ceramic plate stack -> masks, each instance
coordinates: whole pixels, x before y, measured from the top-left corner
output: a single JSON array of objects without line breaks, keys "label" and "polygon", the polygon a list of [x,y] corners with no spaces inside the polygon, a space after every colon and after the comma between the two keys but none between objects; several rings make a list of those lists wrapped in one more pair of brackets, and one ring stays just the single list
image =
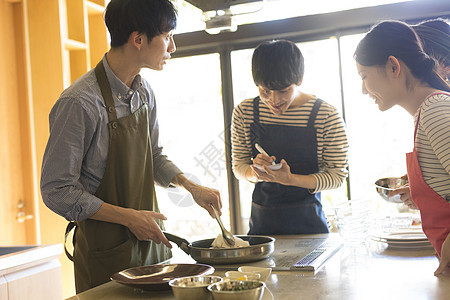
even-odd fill
[{"label": "ceramic plate stack", "polygon": [[423,232],[421,228],[397,228],[387,231],[378,233],[371,236],[373,240],[386,243],[393,248],[412,248],[416,249],[421,248],[427,248],[432,247],[426,236]]}]

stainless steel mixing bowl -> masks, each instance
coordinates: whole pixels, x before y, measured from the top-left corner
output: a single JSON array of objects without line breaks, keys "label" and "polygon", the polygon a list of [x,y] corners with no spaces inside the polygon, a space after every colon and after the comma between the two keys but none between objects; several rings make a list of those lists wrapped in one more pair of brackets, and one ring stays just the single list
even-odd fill
[{"label": "stainless steel mixing bowl", "polygon": [[213,294],[214,300],[260,300],[262,297],[266,286],[264,282],[258,281],[238,281],[233,280],[229,281],[225,281],[208,286],[208,290]]},{"label": "stainless steel mixing bowl", "polygon": [[169,285],[171,286],[176,299],[181,300],[209,300],[213,298],[210,292],[207,288],[210,284],[221,282],[222,278],[218,276],[191,276],[189,277],[185,277],[173,279],[169,281]]},{"label": "stainless steel mixing bowl", "polygon": [[377,180],[375,183],[376,190],[379,195],[385,200],[389,202],[398,203],[402,203],[402,202],[399,195],[397,195],[390,197],[388,195],[390,192],[396,189],[406,185],[408,181],[409,180],[398,177],[388,177],[386,178],[382,178]]}]

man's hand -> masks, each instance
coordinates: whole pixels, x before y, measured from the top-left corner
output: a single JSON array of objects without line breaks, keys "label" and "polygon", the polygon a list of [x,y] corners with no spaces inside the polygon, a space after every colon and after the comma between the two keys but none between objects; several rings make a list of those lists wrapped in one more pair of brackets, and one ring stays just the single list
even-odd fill
[{"label": "man's hand", "polygon": [[158,244],[162,243],[168,247],[172,248],[171,244],[164,235],[155,220],[156,219],[166,220],[166,218],[163,214],[151,211],[142,210],[138,210],[116,206],[105,202],[95,214],[90,218],[96,220],[120,224],[129,228],[130,231],[140,240],[152,240]]},{"label": "man's hand", "polygon": [[211,217],[215,218],[214,213],[210,205],[212,203],[215,207],[221,216],[222,204],[220,194],[218,190],[199,185],[189,180],[181,174],[178,174],[172,182],[176,185],[184,187],[188,191],[190,192],[194,200],[198,205],[207,210]]},{"label": "man's hand", "polygon": [[214,213],[210,205],[212,203],[217,210],[220,216],[221,214],[222,204],[220,196],[220,192],[218,190],[198,185],[196,187],[192,188],[191,193],[193,197],[197,204],[207,210],[211,217],[215,218]]},{"label": "man's hand", "polygon": [[172,248],[170,243],[162,232],[155,219],[165,220],[167,219],[163,214],[151,211],[141,210],[135,210],[128,225],[128,227],[138,240],[151,240],[158,244],[162,243],[166,245],[167,247]]}]

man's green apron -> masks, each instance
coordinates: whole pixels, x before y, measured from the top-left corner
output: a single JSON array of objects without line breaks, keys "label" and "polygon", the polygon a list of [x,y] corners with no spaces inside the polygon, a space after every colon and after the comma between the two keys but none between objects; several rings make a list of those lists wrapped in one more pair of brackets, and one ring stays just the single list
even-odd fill
[{"label": "man's green apron", "polygon": [[[108,124],[110,137],[108,157],[104,175],[95,195],[104,201],[113,205],[141,210],[159,211],[154,188],[152,152],[149,130],[148,109],[148,104],[144,103],[137,111],[128,116],[117,119],[114,102],[111,90],[102,61],[96,66],[95,72],[107,110],[109,122]],[[117,224],[88,219],[78,223],[74,238],[74,260],[76,291],[78,293],[109,281],[112,274],[127,268],[157,263],[171,257],[171,251],[165,245],[147,241],[140,241],[131,233],[127,227]],[[162,227],[162,221],[157,220],[158,225]]]}]

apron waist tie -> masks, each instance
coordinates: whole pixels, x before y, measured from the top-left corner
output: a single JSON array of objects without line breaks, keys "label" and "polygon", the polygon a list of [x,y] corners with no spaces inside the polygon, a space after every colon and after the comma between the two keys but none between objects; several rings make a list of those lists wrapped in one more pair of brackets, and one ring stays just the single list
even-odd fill
[{"label": "apron waist tie", "polygon": [[71,231],[74,230],[72,242],[73,246],[75,246],[75,233],[77,229],[77,223],[75,222],[69,222],[67,226],[65,231],[64,246],[64,250],[67,257],[73,262],[73,255],[69,253],[66,246],[67,242],[67,239]]}]

